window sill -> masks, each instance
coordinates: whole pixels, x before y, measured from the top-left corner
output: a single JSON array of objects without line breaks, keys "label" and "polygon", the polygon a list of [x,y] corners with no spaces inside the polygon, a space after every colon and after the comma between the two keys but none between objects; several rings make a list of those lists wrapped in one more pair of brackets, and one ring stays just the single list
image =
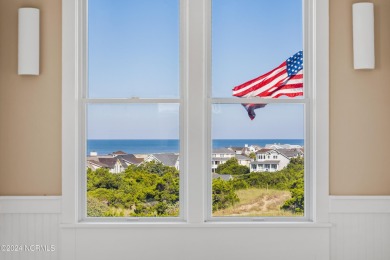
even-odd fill
[{"label": "window sill", "polygon": [[220,222],[192,223],[181,222],[169,223],[117,223],[95,222],[91,223],[85,222],[73,224],[61,224],[59,228],[66,229],[90,229],[125,228],[331,228],[333,224],[329,223],[298,222],[293,222],[283,223],[279,222],[275,223],[270,222],[264,223],[254,223]]}]

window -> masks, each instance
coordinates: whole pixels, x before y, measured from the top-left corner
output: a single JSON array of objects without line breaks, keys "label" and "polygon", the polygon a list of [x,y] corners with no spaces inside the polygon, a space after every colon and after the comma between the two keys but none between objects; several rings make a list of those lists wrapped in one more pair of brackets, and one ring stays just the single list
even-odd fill
[{"label": "window", "polygon": [[181,97],[179,74],[179,25],[179,2],[174,0],[164,1],[157,0],[139,1],[120,0],[116,1],[102,0],[89,0],[88,5],[88,44],[87,49],[88,79],[84,85],[85,93],[83,98],[86,121],[86,192],[86,218],[119,217],[145,217],[149,218],[168,217],[182,218],[180,208],[182,199],[180,195],[182,162],[180,152],[182,145],[180,134]]},{"label": "window", "polygon": [[[88,80],[85,87],[86,130],[87,134],[86,185],[87,217],[180,217],[180,211],[180,180],[180,169],[186,169],[179,164],[180,150],[180,117],[181,105],[179,51],[179,2],[172,0],[127,1],[89,0],[88,5]],[[303,48],[301,0],[286,0],[255,2],[246,0],[213,0],[211,19],[212,68],[210,92],[212,97],[209,102],[211,107],[213,150],[219,150],[219,157],[227,160],[216,162],[217,168],[210,167],[206,172],[212,186],[212,193],[205,196],[213,203],[208,218],[225,217],[303,216],[304,204],[286,211],[284,204],[293,199],[287,183],[304,180],[302,160],[302,174],[295,174],[303,180],[288,179],[285,186],[273,175],[266,176],[256,172],[250,173],[249,165],[240,165],[231,147],[238,144],[243,147],[250,137],[256,151],[272,144],[304,146],[304,122],[305,114],[303,92],[289,94],[294,88],[285,89],[273,83],[284,75],[280,73],[267,85],[274,84],[270,88],[280,89],[264,96],[257,90],[244,89],[244,98],[238,98],[233,87],[258,75],[259,71],[263,73]],[[270,209],[263,207],[256,207],[257,203],[267,204],[268,193],[277,194],[279,204]],[[259,106],[257,119],[247,117],[248,109],[239,103],[246,103]],[[265,171],[276,172],[275,165],[265,164]],[[272,150],[263,159],[278,159]],[[281,96],[283,102],[269,103],[269,99]],[[232,178],[210,178],[212,172]],[[287,36],[289,44],[276,45]],[[292,70],[300,66],[294,60]],[[288,171],[280,173],[291,177]],[[253,37],[251,41],[240,40]],[[234,120],[235,124],[230,123],[229,118]],[[260,98],[252,100],[257,94]],[[88,157],[92,152],[97,155]]]},{"label": "window", "polygon": [[[328,173],[328,79],[327,1],[240,1],[236,0],[168,1],[118,1],[88,0],[99,4],[124,5],[122,9],[110,17],[109,9],[96,12],[105,19],[97,19],[96,32],[102,31],[101,37],[92,38],[93,30],[86,34],[91,25],[91,20],[87,21],[87,0],[71,1],[64,3],[63,71],[63,206],[63,223],[72,223],[91,220],[106,221],[183,221],[187,223],[203,223],[207,221],[251,221],[255,219],[269,221],[326,221]],[[304,146],[304,178],[305,208],[301,216],[285,217],[269,212],[252,216],[235,216],[216,211],[212,202],[214,181],[234,180],[234,174],[222,174],[224,178],[213,179],[211,157],[214,148],[246,145],[254,152],[270,144],[267,149],[285,149],[286,144]],[[172,214],[152,214],[139,205],[139,215],[129,215],[121,209],[108,213],[109,217],[87,218],[87,164],[96,169],[108,166],[109,162],[115,161],[111,175],[114,179],[129,167],[137,168],[138,158],[146,162],[157,163],[165,160],[153,154],[134,151],[130,152],[113,149],[102,151],[97,140],[111,138],[110,134],[116,134],[121,139],[151,139],[160,141],[156,147],[177,147],[163,152],[177,154],[177,162],[172,164],[178,175],[178,198]],[[245,13],[254,11],[256,4],[270,4],[260,12],[265,12],[269,6],[278,5],[283,6],[306,23],[300,27],[300,48],[304,54],[304,95],[293,98],[265,98],[251,97],[244,103],[242,98],[232,96],[232,88],[272,69],[298,49],[299,42],[291,41],[291,50],[284,52],[278,51],[285,43],[286,36],[276,44],[252,40],[249,33],[237,43],[239,36],[257,28],[256,23],[240,32],[240,25],[254,17]],[[241,52],[264,51],[257,47],[260,43],[268,46],[266,55],[271,56],[273,48],[278,53],[269,65],[255,53],[253,59]],[[257,157],[264,164],[253,163],[253,170],[261,174],[271,169],[270,157],[264,153]],[[152,207],[162,202],[153,212],[164,212],[167,208],[163,200],[152,200],[144,207]],[[252,104],[258,106],[254,120],[250,120],[246,108],[240,104]],[[107,152],[107,163],[87,159]],[[176,37],[165,39],[164,25],[176,32]],[[126,5],[137,4],[133,15],[119,15],[126,11]],[[110,31],[104,23],[119,23],[120,31]],[[219,166],[233,162],[235,156],[233,150]],[[253,129],[245,128],[249,121],[259,130],[259,135],[251,136]],[[283,136],[283,130],[287,127],[301,136]],[[155,15],[160,19],[157,25],[142,21]],[[279,140],[258,144],[249,141],[269,138]],[[154,6],[158,11],[154,10],[147,14],[142,9],[142,5]],[[247,139],[246,143],[226,144],[226,140]],[[100,51],[92,44],[100,45],[103,51],[101,59],[92,56]],[[141,120],[140,113],[146,115],[157,124],[151,128],[146,117]],[[121,19],[133,21],[135,16],[138,22],[126,27]],[[137,40],[130,42],[125,36],[128,29]],[[144,71],[150,69],[161,75],[161,79]],[[299,140],[298,144],[278,141],[282,139]],[[266,136],[268,129],[274,129],[276,137]],[[236,9],[235,19],[229,18],[229,13]],[[108,195],[95,190],[95,195],[103,197]],[[282,157],[277,170],[285,167]],[[263,28],[262,33],[266,34],[272,28]],[[95,71],[95,80],[87,76]],[[119,39],[103,36],[116,34]],[[163,48],[175,46],[173,52]],[[235,187],[246,183],[236,181]],[[228,40],[238,44],[227,45]],[[246,48],[244,44],[251,44],[252,48]],[[230,116],[228,124],[222,122]],[[148,41],[144,42],[138,40],[145,37]],[[129,126],[128,121],[138,122]],[[216,157],[226,153],[214,153]],[[260,60],[262,66],[255,68]],[[217,210],[222,210],[221,205],[217,205]],[[115,64],[115,60],[121,60],[120,64]],[[148,155],[142,158],[138,154]],[[110,215],[119,215],[112,219]],[[277,117],[279,122],[271,119]],[[144,196],[150,198],[152,193]],[[149,132],[141,130],[148,128]]]}]

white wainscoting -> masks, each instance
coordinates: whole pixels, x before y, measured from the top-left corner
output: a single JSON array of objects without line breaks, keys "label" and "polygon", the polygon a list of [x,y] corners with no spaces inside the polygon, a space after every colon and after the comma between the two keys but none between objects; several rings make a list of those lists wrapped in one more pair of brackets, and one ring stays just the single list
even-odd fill
[{"label": "white wainscoting", "polygon": [[[60,221],[61,197],[0,197],[0,245],[54,245],[56,250],[52,252],[0,252],[0,260],[59,260],[61,255],[63,260],[100,259],[130,259],[151,259],[157,256],[161,259],[183,259],[183,253],[187,255],[186,259],[241,259],[263,257],[258,259],[290,259],[373,260],[390,260],[390,196],[379,197],[375,196],[331,196],[329,204],[331,226],[330,234],[327,228],[206,228],[102,228],[90,227],[74,228],[67,226],[60,228]],[[72,243],[61,241],[61,236]]]},{"label": "white wainscoting", "polygon": [[331,260],[390,260],[390,196],[330,196],[330,220],[333,225],[331,231]]},{"label": "white wainscoting", "polygon": [[[0,260],[55,260],[59,259],[59,247],[60,243],[59,238],[60,211],[61,207],[61,197],[44,196],[40,197],[0,197],[0,247]],[[20,246],[23,251],[13,252],[4,251],[4,249],[15,250],[15,246]],[[38,249],[35,245],[42,246]],[[52,251],[52,246],[54,246],[54,251]]]},{"label": "white wainscoting", "polygon": [[79,260],[90,259],[96,260],[123,259],[150,260],[154,259],[171,260],[236,260],[240,259],[291,260],[329,260],[329,228],[238,228],[234,227],[220,228],[183,228],[148,227],[146,228],[66,228],[62,230],[63,236],[63,242],[65,236],[76,245],[75,250],[68,248],[65,259],[75,259]]}]

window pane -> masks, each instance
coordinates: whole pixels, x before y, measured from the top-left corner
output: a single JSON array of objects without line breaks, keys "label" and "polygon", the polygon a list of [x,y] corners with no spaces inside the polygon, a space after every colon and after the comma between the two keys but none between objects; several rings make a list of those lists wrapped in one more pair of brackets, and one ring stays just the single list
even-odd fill
[{"label": "window pane", "polygon": [[[232,89],[275,69],[292,56],[303,49],[302,4],[302,0],[212,0],[212,73],[213,97],[232,97]],[[288,67],[292,69],[289,77],[284,71],[288,68],[284,66],[278,72],[268,76],[268,81],[261,78],[245,92],[237,91],[234,96],[249,95],[267,97],[278,98],[279,94],[302,95],[303,90],[301,69],[296,76],[293,70],[297,68],[295,63],[290,62]],[[262,87],[257,93],[254,89]],[[276,80],[269,80],[271,78]]]},{"label": "window pane", "polygon": [[268,104],[261,108],[256,109],[256,116],[252,121],[243,106],[239,104],[214,104],[212,118],[212,161],[211,165],[212,185],[213,217],[290,217],[303,216],[304,206],[304,148],[304,104]]},{"label": "window pane", "polygon": [[179,215],[179,171],[180,167],[179,160],[179,104],[119,104],[111,105],[93,104],[88,106],[87,133],[87,217],[174,217]]},{"label": "window pane", "polygon": [[155,98],[178,97],[179,91],[179,5],[177,0],[144,0],[140,1],[134,0],[89,0],[88,5],[88,58],[89,80],[89,98],[127,98],[134,97]]}]

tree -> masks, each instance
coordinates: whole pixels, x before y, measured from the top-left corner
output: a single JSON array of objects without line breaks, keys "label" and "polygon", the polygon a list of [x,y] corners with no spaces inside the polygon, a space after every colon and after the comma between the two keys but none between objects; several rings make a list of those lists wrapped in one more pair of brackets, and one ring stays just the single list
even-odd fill
[{"label": "tree", "polygon": [[229,181],[225,181],[220,178],[218,178],[213,180],[212,187],[212,195],[213,207],[213,211],[226,208],[233,205],[237,202],[239,202],[239,199],[234,190],[233,184]]},{"label": "tree", "polygon": [[249,159],[250,158],[254,160],[256,160],[256,154],[253,152],[252,151],[249,155]]},{"label": "tree", "polygon": [[216,168],[216,173],[222,174],[235,175],[240,175],[249,173],[250,171],[249,167],[242,165],[239,164],[237,158],[234,157],[229,159],[223,164],[218,165],[217,170]]},{"label": "tree", "polygon": [[251,186],[245,181],[245,180],[237,178],[232,179],[231,181],[233,185],[234,190],[247,189]]},{"label": "tree", "polygon": [[224,169],[229,167],[233,165],[238,165],[238,160],[235,157],[228,159],[225,163],[221,164],[217,165],[219,166],[217,167],[215,172],[217,173],[221,173]]},{"label": "tree", "polygon": [[297,180],[291,185],[290,190],[292,198],[286,201],[282,207],[281,206],[282,209],[291,211],[295,213],[303,213],[304,211],[304,186],[303,177]]},{"label": "tree", "polygon": [[[176,216],[180,213],[178,204],[179,198],[179,171],[174,167],[170,167],[154,161],[148,162],[139,166],[134,165],[130,165],[124,173],[116,174],[111,173],[106,169],[98,169],[95,171],[88,169],[87,173],[88,209],[91,206],[93,216],[123,216],[125,211],[127,215],[138,216]],[[100,205],[97,209],[96,205]]]},{"label": "tree", "polygon": [[87,199],[87,206],[88,204],[87,211],[87,216],[90,217],[97,217],[104,216],[105,212],[109,211],[109,207],[103,202],[97,199],[90,196],[88,196]]}]

